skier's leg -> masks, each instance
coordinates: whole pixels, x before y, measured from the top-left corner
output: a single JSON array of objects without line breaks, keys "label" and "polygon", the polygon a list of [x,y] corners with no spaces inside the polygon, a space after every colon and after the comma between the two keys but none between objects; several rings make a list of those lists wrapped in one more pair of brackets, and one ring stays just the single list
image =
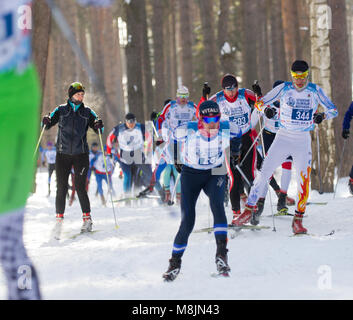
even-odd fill
[{"label": "skier's leg", "polygon": [[181,201],[181,223],[178,231],[175,238],[173,247],[172,256],[177,256],[181,258],[186,248],[189,236],[193,229],[195,221],[195,210],[196,202],[200,193],[205,182],[205,176],[202,170],[195,170],[184,166],[183,170],[181,173],[181,194],[182,192]]},{"label": "skier's leg", "polygon": [[86,183],[87,174],[89,167],[89,155],[85,153],[86,154],[75,155],[73,164],[74,168],[75,176],[75,189],[76,189],[80,204],[82,212],[83,213],[90,213],[91,211],[89,198],[85,187]]},{"label": "skier's leg", "polygon": [[56,177],[57,183],[56,200],[56,214],[63,214],[65,211],[66,197],[68,189],[68,181],[72,166],[72,161],[71,157],[63,154],[57,153],[56,158]]}]

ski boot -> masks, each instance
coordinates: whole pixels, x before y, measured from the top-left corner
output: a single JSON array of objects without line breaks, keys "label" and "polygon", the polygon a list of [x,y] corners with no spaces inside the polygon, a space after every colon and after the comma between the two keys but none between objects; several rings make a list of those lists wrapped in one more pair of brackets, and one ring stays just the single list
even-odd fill
[{"label": "ski boot", "polygon": [[245,193],[241,193],[243,194],[240,194],[240,202],[243,208],[244,207],[246,206],[247,199],[247,195]]},{"label": "ski boot", "polygon": [[282,192],[279,192],[277,206],[277,215],[287,215],[288,213],[288,209],[286,205],[286,200],[287,194]]},{"label": "ski boot", "polygon": [[216,240],[217,248],[215,261],[217,269],[219,275],[226,277],[228,277],[231,270],[228,264],[228,259],[227,255],[228,249],[226,248],[227,242],[227,240]]},{"label": "ski boot", "polygon": [[[292,198],[287,195],[286,198],[286,205],[289,206],[294,206],[295,204],[295,199]],[[277,196],[279,197],[281,193],[281,191],[279,190],[275,190]]]},{"label": "ski boot", "polygon": [[263,211],[264,207],[265,198],[260,198],[257,203],[257,210],[253,212],[252,216],[250,221],[251,225],[258,225],[260,221],[260,217]]},{"label": "ski boot", "polygon": [[64,214],[56,214],[56,223],[52,231],[52,238],[58,240],[60,239],[62,228],[64,216]]},{"label": "ski boot", "polygon": [[246,205],[244,210],[240,215],[234,222],[234,224],[232,220],[232,224],[239,227],[245,224],[250,221],[253,212],[257,210],[257,208],[256,206]]},{"label": "ski boot", "polygon": [[172,257],[169,261],[169,265],[168,269],[162,276],[164,280],[164,281],[169,282],[174,281],[178,275],[180,271],[181,267],[181,258],[172,256]]},{"label": "ski boot", "polygon": [[176,193],[176,201],[177,205],[180,205],[181,201],[181,193]]},{"label": "ski boot", "polygon": [[294,212],[296,212],[293,219],[292,225],[292,229],[294,234],[305,234],[307,233],[307,229],[303,227],[302,223],[303,215],[305,214],[297,211]]},{"label": "ski boot", "polygon": [[232,224],[236,223],[235,222],[235,220],[237,220],[241,213],[240,209],[238,210],[233,210],[233,217]]},{"label": "ski boot", "polygon": [[165,195],[164,202],[168,204],[171,200],[171,194],[169,189],[167,190],[165,190]]},{"label": "ski boot", "polygon": [[102,205],[105,206],[106,206],[106,200],[103,194],[99,197],[101,197]]},{"label": "ski boot", "polygon": [[353,196],[353,180],[351,177],[348,184],[350,192]]},{"label": "ski boot", "polygon": [[92,227],[93,223],[92,222],[90,213],[83,213],[83,224],[81,228],[81,233],[91,232],[92,231]]}]

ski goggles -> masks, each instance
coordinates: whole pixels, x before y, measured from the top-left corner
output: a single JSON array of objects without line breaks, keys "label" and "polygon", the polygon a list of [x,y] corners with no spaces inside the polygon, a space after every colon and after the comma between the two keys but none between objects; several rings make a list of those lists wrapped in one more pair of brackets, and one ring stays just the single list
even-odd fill
[{"label": "ski goggles", "polygon": [[85,90],[85,87],[79,82],[75,82],[70,85],[70,86],[74,88],[76,90]]},{"label": "ski goggles", "polygon": [[309,74],[309,69],[308,71],[302,72],[297,72],[291,71],[291,76],[296,79],[303,79],[307,78]]},{"label": "ski goggles", "polygon": [[224,90],[229,91],[235,90],[237,87],[235,84],[234,85],[228,86],[224,88]]},{"label": "ski goggles", "polygon": [[202,119],[205,123],[209,124],[212,123],[216,123],[220,121],[220,116],[214,116],[210,117],[206,116],[203,116]]},{"label": "ski goggles", "polygon": [[136,119],[134,118],[132,119],[130,119],[126,120],[126,122],[131,124],[136,122]]},{"label": "ski goggles", "polygon": [[177,94],[177,97],[180,98],[188,99],[189,98],[189,94]]}]

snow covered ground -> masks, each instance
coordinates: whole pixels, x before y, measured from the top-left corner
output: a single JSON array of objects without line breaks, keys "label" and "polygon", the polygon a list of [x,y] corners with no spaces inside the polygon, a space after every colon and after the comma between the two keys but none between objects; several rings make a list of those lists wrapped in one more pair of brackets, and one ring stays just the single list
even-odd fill
[{"label": "snow covered ground", "polygon": [[[336,198],[331,194],[320,195],[314,191],[310,194],[310,201],[328,201],[328,205],[309,205],[304,223],[309,232],[320,235],[336,230],[333,236],[312,237],[308,236],[291,237],[291,217],[275,217],[276,232],[273,231],[273,217],[267,217],[271,212],[268,196],[261,224],[272,227],[267,230],[255,231],[243,230],[233,239],[229,239],[229,264],[232,269],[231,278],[214,278],[209,275],[216,271],[214,259],[216,247],[213,234],[203,233],[194,233],[190,236],[188,246],[183,258],[182,271],[174,283],[162,282],[162,273],[167,269],[174,237],[179,225],[180,211],[179,207],[160,207],[155,200],[148,199],[129,205],[114,205],[119,228],[115,230],[113,213],[110,202],[107,207],[102,207],[100,199],[95,196],[96,184],[93,176],[89,192],[92,207],[93,227],[99,232],[70,239],[70,235],[78,233],[82,223],[78,199],[71,208],[67,206],[65,215],[63,239],[59,241],[50,241],[50,233],[55,222],[55,177],[52,183],[52,196],[47,197],[47,171],[37,172],[37,192],[28,199],[24,235],[25,244],[39,274],[43,299],[71,299],[168,300],[202,300],[206,299],[225,300],[250,299],[353,299],[353,200],[347,188],[347,178],[342,178],[339,183]],[[206,197],[203,192],[197,204],[196,230],[213,224]],[[0,299],[6,299],[6,288],[3,274],[0,270]],[[116,172],[113,178],[115,188],[120,194],[122,182]],[[295,184],[290,185],[289,195],[295,196]],[[231,208],[227,206],[227,216],[231,221]],[[271,192],[273,204],[277,202],[275,194]]]}]

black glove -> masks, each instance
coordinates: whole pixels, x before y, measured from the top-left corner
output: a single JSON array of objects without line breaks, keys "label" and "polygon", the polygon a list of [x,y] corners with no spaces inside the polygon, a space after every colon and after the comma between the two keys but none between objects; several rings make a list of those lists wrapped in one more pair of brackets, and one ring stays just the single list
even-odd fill
[{"label": "black glove", "polygon": [[314,123],[319,124],[323,121],[324,117],[324,113],[315,113],[313,117]]},{"label": "black glove", "polygon": [[100,130],[101,134],[103,132],[102,128],[104,128],[104,127],[103,123],[101,119],[97,120],[94,122],[94,129],[96,130]]},{"label": "black glove", "polygon": [[349,133],[350,133],[349,129],[343,129],[342,134],[342,136],[344,139],[348,139],[349,137]]},{"label": "black glove", "polygon": [[275,108],[267,107],[264,111],[265,114],[268,119],[272,119],[276,114],[277,112]]},{"label": "black glove", "polygon": [[183,165],[183,164],[175,162],[174,165],[178,173],[181,173]]},{"label": "black glove", "polygon": [[255,80],[254,84],[252,86],[253,91],[255,94],[256,95],[259,97],[263,96],[262,95],[261,87],[259,85],[257,80]]},{"label": "black glove", "polygon": [[205,82],[203,88],[202,92],[202,96],[206,99],[208,99],[209,94],[211,93],[211,89],[208,85],[208,82]]},{"label": "black glove", "polygon": [[157,112],[153,111],[150,116],[150,120],[153,121],[155,120],[157,116]]},{"label": "black glove", "polygon": [[158,139],[156,142],[156,146],[158,146],[164,143],[163,139]]},{"label": "black glove", "polygon": [[49,126],[51,122],[51,118],[48,116],[44,116],[42,120],[42,127],[47,127],[48,124]]},{"label": "black glove", "polygon": [[230,157],[230,161],[234,169],[235,167],[236,169],[236,167],[240,162],[240,153],[237,153],[231,152]]}]

